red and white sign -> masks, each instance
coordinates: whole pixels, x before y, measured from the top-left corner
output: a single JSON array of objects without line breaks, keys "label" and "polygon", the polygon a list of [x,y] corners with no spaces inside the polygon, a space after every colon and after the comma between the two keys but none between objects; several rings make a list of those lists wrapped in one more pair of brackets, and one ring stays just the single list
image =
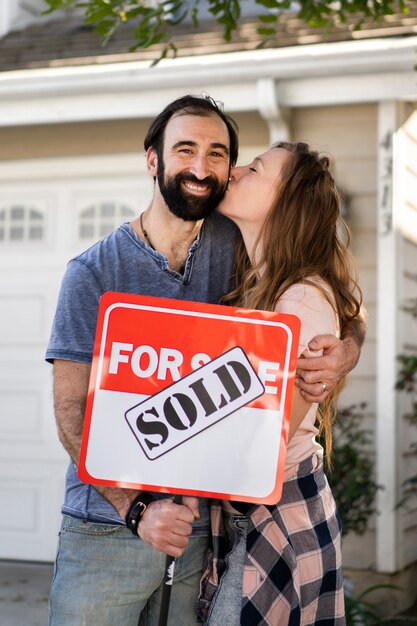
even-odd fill
[{"label": "red and white sign", "polygon": [[278,501],[281,493],[287,437],[300,327],[299,319],[295,316],[238,308],[108,292],[101,298],[79,469],[80,479],[88,483],[272,504]]}]

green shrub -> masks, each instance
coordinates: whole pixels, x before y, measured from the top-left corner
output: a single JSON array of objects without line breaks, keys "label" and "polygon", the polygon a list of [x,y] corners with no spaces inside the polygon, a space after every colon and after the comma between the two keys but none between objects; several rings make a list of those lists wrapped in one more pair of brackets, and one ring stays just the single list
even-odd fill
[{"label": "green shrub", "polygon": [[366,531],[369,519],[376,512],[375,501],[375,496],[378,489],[374,476],[374,459],[369,453],[372,436],[371,431],[364,429],[362,425],[364,419],[363,412],[367,404],[363,403],[339,410],[333,432],[333,442],[332,465],[331,470],[327,470],[328,479],[334,495],[343,525],[343,535],[351,532],[362,534]]},{"label": "green shrub", "polygon": [[[417,355],[406,355],[405,354],[397,356],[400,366],[397,378],[396,389],[404,391],[410,395],[411,399],[411,412],[404,416],[412,424],[417,426]],[[402,497],[399,506],[401,506],[408,502],[411,498],[417,496],[417,475],[412,475],[405,480],[402,486]],[[410,443],[410,450],[412,454],[417,455],[417,442]]]}]

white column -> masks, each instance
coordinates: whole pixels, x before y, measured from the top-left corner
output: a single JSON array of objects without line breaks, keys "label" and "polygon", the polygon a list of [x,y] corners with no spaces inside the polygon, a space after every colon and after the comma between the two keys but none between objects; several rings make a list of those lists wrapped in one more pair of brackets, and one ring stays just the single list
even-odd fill
[{"label": "white column", "polygon": [[10,29],[13,17],[12,12],[15,13],[12,9],[12,0],[3,0],[0,4],[0,38],[7,34]]},{"label": "white column", "polygon": [[284,109],[279,105],[275,80],[272,78],[262,78],[257,81],[257,95],[258,109],[261,115],[268,123],[270,144],[280,141],[290,141],[290,132],[288,122],[288,111]]},{"label": "white column", "polygon": [[396,505],[398,501],[397,482],[397,456],[398,448],[397,403],[395,387],[396,373],[396,359],[398,352],[398,327],[397,318],[398,302],[397,291],[399,236],[395,226],[395,192],[393,188],[393,164],[395,132],[397,127],[397,106],[395,102],[384,102],[379,104],[378,112],[377,147],[378,160],[377,167],[378,186],[377,203],[377,314],[376,327],[377,338],[376,365],[377,374],[376,399],[376,482],[384,487],[377,494],[376,539],[376,570],[382,572],[395,572],[398,568],[398,529]]}]

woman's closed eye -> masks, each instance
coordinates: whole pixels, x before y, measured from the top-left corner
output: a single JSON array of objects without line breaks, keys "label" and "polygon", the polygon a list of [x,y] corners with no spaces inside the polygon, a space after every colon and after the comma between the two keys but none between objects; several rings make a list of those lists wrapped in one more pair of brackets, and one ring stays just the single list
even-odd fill
[{"label": "woman's closed eye", "polygon": [[255,168],[251,166],[248,168],[250,171],[257,172],[256,168]]}]

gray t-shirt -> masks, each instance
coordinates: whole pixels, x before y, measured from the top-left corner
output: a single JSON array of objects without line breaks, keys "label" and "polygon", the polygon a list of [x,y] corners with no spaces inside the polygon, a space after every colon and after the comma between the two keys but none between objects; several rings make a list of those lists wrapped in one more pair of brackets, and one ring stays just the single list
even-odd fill
[{"label": "gray t-shirt", "polygon": [[[108,291],[155,296],[210,303],[218,303],[220,296],[229,291],[237,231],[234,225],[221,215],[214,213],[205,220],[199,235],[190,248],[183,275],[169,269],[166,257],[154,250],[138,237],[128,223],[124,224],[80,255],[69,262],[62,283],[46,356],[46,360],[62,359],[90,363],[92,358],[99,301],[102,294]],[[125,524],[117,512],[91,485],[84,484],[79,480],[75,465],[71,462],[67,471],[65,498],[61,512],[94,522]],[[194,525],[194,534],[206,533],[208,526],[208,512],[206,500],[200,502],[201,520]]]}]

